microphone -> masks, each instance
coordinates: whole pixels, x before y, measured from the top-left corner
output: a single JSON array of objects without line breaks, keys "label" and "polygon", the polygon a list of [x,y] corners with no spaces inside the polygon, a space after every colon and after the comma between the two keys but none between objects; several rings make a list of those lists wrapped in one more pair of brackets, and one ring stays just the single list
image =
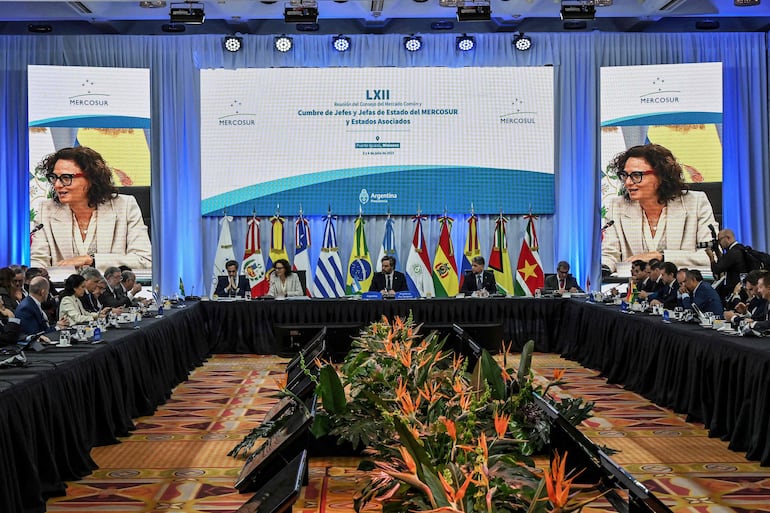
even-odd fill
[{"label": "microphone", "polygon": [[30,231],[30,235],[34,234],[35,233],[44,227],[44,224],[41,223],[37,225]]},{"label": "microphone", "polygon": [[601,232],[602,232],[606,231],[608,228],[614,225],[614,220],[609,220],[603,227],[602,225]]}]

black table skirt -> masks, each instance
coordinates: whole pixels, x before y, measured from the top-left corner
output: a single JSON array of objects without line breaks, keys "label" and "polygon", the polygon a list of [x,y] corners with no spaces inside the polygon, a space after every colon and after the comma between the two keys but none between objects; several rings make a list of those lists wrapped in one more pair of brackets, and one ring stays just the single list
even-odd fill
[{"label": "black table skirt", "polygon": [[[659,404],[687,414],[691,420],[704,422],[711,434],[729,441],[730,448],[746,453],[747,457],[770,466],[770,400],[770,340],[730,337],[692,325],[663,324],[659,317],[624,314],[612,307],[558,299],[435,299],[386,301],[319,300],[228,302],[203,302],[172,311],[165,319],[143,321],[140,330],[110,330],[101,345],[79,345],[29,354],[30,368],[0,370],[0,512],[45,512],[45,497],[64,493],[65,481],[84,477],[96,467],[89,453],[94,446],[114,443],[132,430],[134,417],[152,414],[182,380],[212,352],[273,354],[285,349],[276,335],[279,326],[353,326],[411,313],[416,321],[436,328],[453,324],[500,324],[504,338],[519,350],[528,339],[535,339],[537,351],[558,353],[601,371],[611,383],[620,383]],[[484,345],[498,347],[497,340]]]}]

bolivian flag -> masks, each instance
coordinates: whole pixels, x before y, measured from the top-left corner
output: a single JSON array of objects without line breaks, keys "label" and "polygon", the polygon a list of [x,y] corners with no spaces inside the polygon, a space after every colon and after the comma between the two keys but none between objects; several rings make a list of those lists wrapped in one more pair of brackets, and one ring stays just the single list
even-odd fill
[{"label": "bolivian flag", "polygon": [[447,216],[443,216],[438,219],[441,226],[438,244],[434,257],[432,273],[436,297],[453,297],[457,295],[459,291],[459,286],[457,266],[450,233],[453,219]]}]

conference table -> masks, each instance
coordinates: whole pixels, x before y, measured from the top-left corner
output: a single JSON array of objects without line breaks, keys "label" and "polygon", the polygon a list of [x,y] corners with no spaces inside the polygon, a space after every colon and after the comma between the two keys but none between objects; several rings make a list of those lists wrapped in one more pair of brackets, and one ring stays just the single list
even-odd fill
[{"label": "conference table", "polygon": [[[731,449],[746,453],[746,457],[770,466],[770,400],[770,340],[729,336],[694,325],[662,322],[660,317],[618,311],[620,307],[562,298],[490,298],[392,300],[297,300],[199,301],[171,310],[161,319],[144,319],[137,330],[128,327],[106,331],[100,344],[80,344],[67,348],[51,347],[41,353],[28,353],[29,367],[0,370],[0,512],[43,512],[46,498],[65,493],[65,481],[81,478],[96,468],[89,451],[94,447],[114,443],[133,429],[133,418],[149,415],[168,398],[172,390],[212,353],[279,354],[293,349],[287,346],[287,335],[303,327],[311,332],[324,325],[340,351],[350,344],[349,335],[372,321],[410,315],[426,329],[448,330],[455,324],[499,336],[518,350],[531,338],[537,351],[557,353],[598,370],[608,379],[706,425],[712,435],[728,441]],[[477,340],[492,351],[500,347],[501,340]]]}]

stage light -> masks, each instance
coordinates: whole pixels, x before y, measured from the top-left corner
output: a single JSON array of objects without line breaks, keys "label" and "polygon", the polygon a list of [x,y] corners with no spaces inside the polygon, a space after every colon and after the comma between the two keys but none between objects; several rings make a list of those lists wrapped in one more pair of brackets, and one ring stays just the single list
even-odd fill
[{"label": "stage light", "polygon": [[202,3],[192,2],[185,2],[183,3],[171,3],[169,14],[171,24],[179,23],[190,24],[202,24],[205,19],[204,7]]},{"label": "stage light", "polygon": [[345,52],[349,50],[351,46],[351,38],[341,35],[338,36],[334,36],[332,43],[334,49],[339,52]]},{"label": "stage light", "polygon": [[284,21],[287,23],[316,23],[318,18],[318,10],[316,0],[292,0],[284,9]]},{"label": "stage light", "polygon": [[563,0],[561,6],[560,15],[562,20],[572,20],[576,19],[581,20],[591,20],[595,19],[595,12],[596,10],[595,5],[586,3],[582,0]]},{"label": "stage light", "polygon": [[410,52],[415,52],[420,50],[422,46],[422,42],[421,37],[412,35],[410,36],[404,37],[404,41],[403,41],[405,49]]},{"label": "stage light", "polygon": [[234,36],[225,36],[223,40],[223,46],[226,51],[234,53],[239,51],[242,49],[243,43],[242,37]]},{"label": "stage light", "polygon": [[475,46],[475,39],[473,36],[469,36],[465,34],[456,38],[456,48],[461,51],[468,51],[472,50]]},{"label": "stage light", "polygon": [[52,32],[53,28],[50,24],[28,24],[28,32],[33,33],[48,33]]},{"label": "stage light", "polygon": [[458,21],[487,21],[491,19],[491,10],[489,2],[483,2],[469,3],[467,2],[462,5],[457,6],[457,12],[456,16]]},{"label": "stage light", "polygon": [[531,38],[523,33],[520,33],[513,36],[513,43],[515,48],[520,51],[526,51],[530,49],[532,45]]},{"label": "stage light", "polygon": [[291,50],[293,46],[293,38],[284,35],[274,37],[274,46],[275,50],[283,53],[287,52]]}]

